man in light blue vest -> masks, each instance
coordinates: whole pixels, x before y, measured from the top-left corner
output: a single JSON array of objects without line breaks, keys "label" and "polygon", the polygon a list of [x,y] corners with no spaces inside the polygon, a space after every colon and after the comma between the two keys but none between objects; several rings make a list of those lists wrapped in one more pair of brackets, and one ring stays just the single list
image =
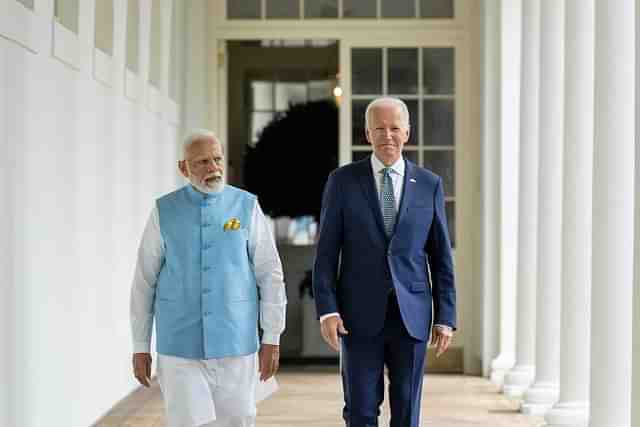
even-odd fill
[{"label": "man in light blue vest", "polygon": [[[142,237],[131,295],[131,315],[134,376],[146,387],[150,386],[151,366],[150,346],[152,325],[155,317],[158,359],[157,374],[165,402],[169,427],[245,427],[255,425],[257,382],[270,379],[279,367],[279,338],[284,329],[286,298],[281,264],[272,234],[255,196],[223,182],[224,153],[222,145],[211,131],[195,130],[185,139],[184,158],[177,165],[189,184],[157,200]],[[262,329],[262,343],[259,342],[258,328]]]}]

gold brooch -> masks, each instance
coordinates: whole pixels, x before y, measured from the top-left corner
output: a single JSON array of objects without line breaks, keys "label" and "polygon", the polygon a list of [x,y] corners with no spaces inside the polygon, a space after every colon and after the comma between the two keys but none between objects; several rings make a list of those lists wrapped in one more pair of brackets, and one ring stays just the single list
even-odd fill
[{"label": "gold brooch", "polygon": [[232,218],[224,224],[224,231],[232,230],[236,230],[240,229],[241,224],[239,220],[236,218]]}]

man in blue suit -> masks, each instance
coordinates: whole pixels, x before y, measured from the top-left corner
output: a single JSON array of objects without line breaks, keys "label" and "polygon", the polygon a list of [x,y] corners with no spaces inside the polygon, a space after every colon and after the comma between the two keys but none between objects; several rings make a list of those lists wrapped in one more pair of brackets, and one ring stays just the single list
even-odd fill
[{"label": "man in blue suit", "polygon": [[365,115],[367,141],[373,146],[373,156],[339,168],[330,175],[324,191],[318,244],[313,277],[314,294],[323,337],[337,352],[341,350],[343,387],[345,403],[343,417],[347,427],[378,426],[379,408],[384,398],[384,366],[388,371],[391,427],[418,427],[424,363],[430,328],[432,341],[439,357],[448,347],[456,327],[454,273],[445,213],[444,192],[441,178],[402,157],[403,146],[408,141],[410,129],[408,108],[400,99],[380,98],[369,103]]}]

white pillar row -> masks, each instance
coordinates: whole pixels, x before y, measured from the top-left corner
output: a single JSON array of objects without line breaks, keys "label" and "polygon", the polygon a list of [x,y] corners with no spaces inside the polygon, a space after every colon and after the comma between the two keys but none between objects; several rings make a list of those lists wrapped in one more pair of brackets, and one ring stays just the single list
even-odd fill
[{"label": "white pillar row", "polygon": [[533,381],[535,372],[535,322],[537,239],[538,162],[539,98],[539,82],[540,0],[528,0],[523,3],[522,34],[522,54],[520,112],[521,119],[520,132],[519,216],[518,231],[517,274],[516,365],[506,376],[503,390],[506,395],[512,397],[520,397]]},{"label": "white pillar row", "polygon": [[634,156],[635,60],[634,2],[627,0],[596,1],[595,16],[595,118],[593,188],[593,241],[591,351],[591,378],[590,393],[592,427],[631,427],[632,312],[633,282],[634,190]]},{"label": "white pillar row", "polygon": [[564,0],[541,0],[540,85],[540,136],[538,223],[537,301],[536,312],[536,372],[534,384],[525,393],[521,411],[526,414],[544,415],[557,400],[559,387],[560,347],[561,253],[563,127],[564,25]]},{"label": "white pillar row", "polygon": [[592,192],[594,72],[593,68],[594,34],[594,0],[566,0],[565,57],[564,155],[562,250],[562,284],[560,338],[560,393],[559,400],[545,418],[549,427],[563,426],[586,427],[588,422],[589,401],[589,364],[591,271],[586,266],[591,265]]},{"label": "white pillar row", "polygon": [[485,377],[490,376],[490,362],[497,353],[498,336],[497,332],[498,324],[498,269],[499,265],[498,250],[498,225],[499,183],[498,164],[500,109],[500,21],[499,0],[484,0],[483,5],[483,42],[482,115],[482,175],[481,179],[482,197],[482,224],[481,231],[482,249],[481,253],[482,283],[482,322],[483,326],[482,347],[482,372]]},{"label": "white pillar row", "polygon": [[499,354],[491,363],[491,380],[497,384],[502,384],[506,373],[512,368],[515,362],[515,354],[516,284],[518,199],[519,106],[520,82],[521,16],[522,0],[507,0],[500,3],[500,44],[501,48],[500,61],[500,69],[501,101],[500,108],[499,213],[499,340],[498,344]]}]

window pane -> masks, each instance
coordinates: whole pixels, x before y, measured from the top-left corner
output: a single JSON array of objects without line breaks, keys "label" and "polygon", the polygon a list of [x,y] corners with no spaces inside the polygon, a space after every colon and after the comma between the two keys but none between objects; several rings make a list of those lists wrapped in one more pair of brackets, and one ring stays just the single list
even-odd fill
[{"label": "window pane", "polygon": [[376,0],[343,0],[343,17],[348,18],[376,18],[377,16]]},{"label": "window pane", "polygon": [[24,6],[32,10],[33,10],[34,6],[34,0],[18,0],[18,2],[22,3]]},{"label": "window pane", "polygon": [[58,22],[65,27],[73,32],[77,34],[78,32],[78,17],[79,9],[78,4],[79,0],[55,0],[55,16]]},{"label": "window pane", "polygon": [[423,123],[424,127],[423,140],[423,145],[454,145],[455,141],[454,128],[455,130],[454,100],[424,100],[423,109]]},{"label": "window pane", "polygon": [[274,113],[268,112],[252,112],[252,143],[256,143],[259,139],[264,128],[266,126],[272,121],[274,117]]},{"label": "window pane", "polygon": [[309,101],[314,101],[330,99],[333,97],[332,85],[331,81],[325,80],[319,81],[309,81]]},{"label": "window pane", "polygon": [[284,18],[292,18],[297,19],[300,17],[300,13],[299,8],[300,4],[299,0],[266,0],[267,8],[267,18],[275,18],[279,19]]},{"label": "window pane", "polygon": [[138,68],[139,60],[138,56],[139,46],[139,0],[128,0],[127,19],[127,54],[126,52],[127,60],[127,68],[136,73],[138,72]]},{"label": "window pane", "polygon": [[454,48],[423,48],[423,90],[425,94],[455,94],[454,56]]},{"label": "window pane", "polygon": [[455,247],[455,207],[455,203],[456,202],[452,201],[445,202],[445,207],[448,226],[448,229],[452,247]]},{"label": "window pane", "polygon": [[161,71],[161,50],[162,48],[161,43],[162,39],[161,6],[161,0],[152,0],[152,7],[150,45],[149,82],[157,87],[160,87]]},{"label": "window pane", "polygon": [[352,103],[352,145],[370,145],[366,139],[365,130],[365,114],[366,108],[370,101],[371,100],[353,100]]},{"label": "window pane", "polygon": [[382,7],[381,14],[383,18],[415,18],[415,0],[381,0]]},{"label": "window pane", "polygon": [[425,150],[423,166],[442,178],[446,198],[449,197],[455,196],[455,173],[454,156],[455,152],[452,150]]},{"label": "window pane", "polygon": [[338,18],[338,0],[306,0],[305,3],[305,18]]},{"label": "window pane", "polygon": [[252,96],[252,100],[253,110],[265,110],[269,111],[273,110],[275,106],[273,96],[273,83],[265,81],[255,81],[251,83]]},{"label": "window pane", "polygon": [[418,94],[418,53],[417,49],[388,49],[388,94]]},{"label": "window pane", "polygon": [[352,161],[357,161],[362,160],[368,157],[372,154],[372,151],[352,151]]},{"label": "window pane", "polygon": [[260,8],[260,0],[227,0],[227,19],[258,19],[261,17]]},{"label": "window pane", "polygon": [[416,164],[419,164],[418,153],[418,151],[414,150],[404,150],[402,154],[403,154],[403,157],[412,162]]},{"label": "window pane", "polygon": [[299,104],[303,104],[307,102],[307,87],[306,83],[286,83],[278,82],[276,85],[276,109],[279,111],[283,111],[288,110],[291,105]]},{"label": "window pane", "polygon": [[352,49],[352,94],[378,94],[382,93],[382,49]]},{"label": "window pane", "polygon": [[113,0],[103,0],[95,2],[95,47],[99,49],[110,56],[113,54],[113,16],[114,12],[113,5]]},{"label": "window pane", "polygon": [[421,18],[454,18],[454,4],[453,0],[421,0]]},{"label": "window pane", "polygon": [[408,144],[412,145],[416,145],[418,140],[419,134],[419,125],[418,104],[418,100],[409,100],[403,99],[409,111],[410,127],[410,132]]}]

